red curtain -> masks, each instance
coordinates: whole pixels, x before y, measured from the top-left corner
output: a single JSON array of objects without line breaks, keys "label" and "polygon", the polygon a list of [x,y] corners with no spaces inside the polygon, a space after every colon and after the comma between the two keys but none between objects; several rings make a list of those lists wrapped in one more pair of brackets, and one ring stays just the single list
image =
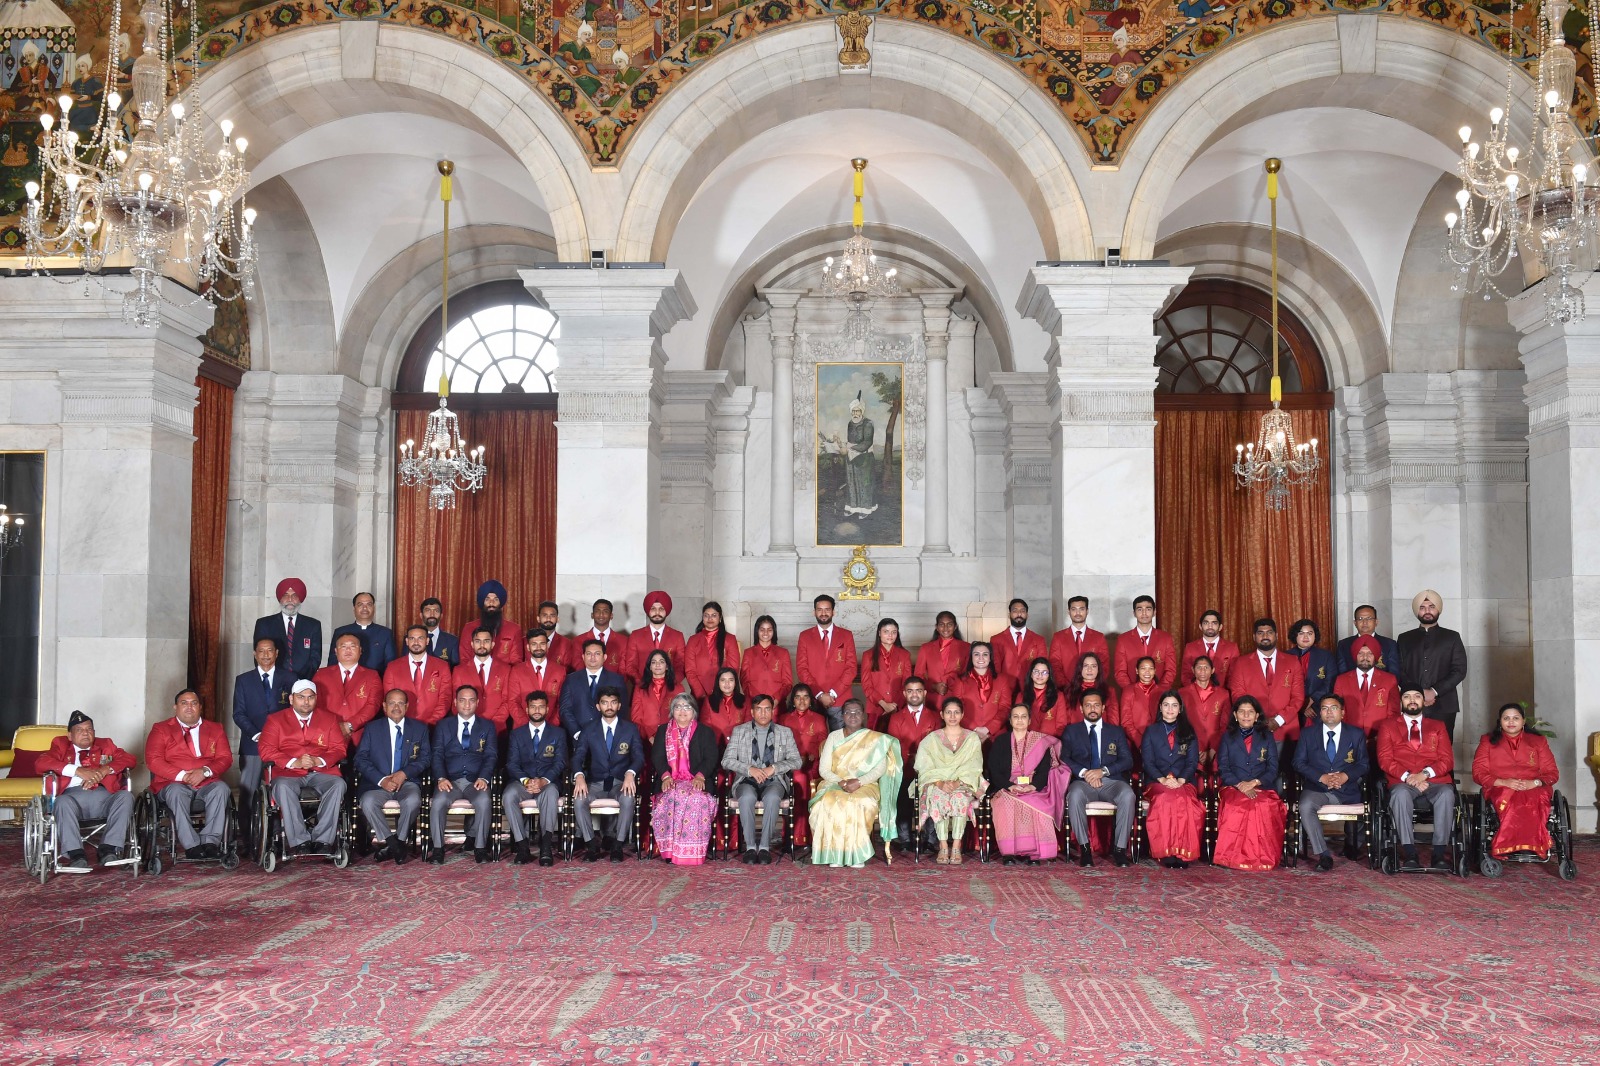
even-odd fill
[{"label": "red curtain", "polygon": [[[1273,616],[1280,626],[1280,642],[1287,642],[1287,627],[1302,616],[1317,621],[1329,649],[1334,642],[1334,589],[1331,548],[1330,474],[1325,466],[1315,486],[1294,490],[1287,510],[1270,512],[1260,491],[1239,488],[1231,471],[1236,443],[1256,439],[1261,410],[1159,410],[1156,435],[1157,596],[1162,627],[1173,633],[1180,647],[1194,636],[1199,614],[1210,607],[1223,613],[1224,636],[1247,648],[1253,645],[1251,624],[1257,616]],[[1298,439],[1329,439],[1327,412],[1320,410],[1291,411]]]},{"label": "red curtain", "polygon": [[[452,406],[460,416],[462,436],[471,446],[484,445],[488,470],[483,489],[475,494],[458,493],[456,508],[440,511],[429,508],[427,491],[396,485],[395,592],[394,619],[397,636],[418,619],[418,604],[431,595],[444,602],[444,627],[451,632],[474,609],[477,586],[492,576],[508,589],[508,612],[518,625],[526,628],[539,602],[554,595],[557,445],[554,410],[463,410]],[[428,410],[396,410],[397,441],[423,439]]]},{"label": "red curtain", "polygon": [[194,444],[192,462],[192,497],[188,667],[188,684],[201,695],[207,719],[224,720],[216,693],[221,641],[220,635],[232,422],[235,389],[224,383],[201,375],[197,380],[199,396],[194,415]]}]

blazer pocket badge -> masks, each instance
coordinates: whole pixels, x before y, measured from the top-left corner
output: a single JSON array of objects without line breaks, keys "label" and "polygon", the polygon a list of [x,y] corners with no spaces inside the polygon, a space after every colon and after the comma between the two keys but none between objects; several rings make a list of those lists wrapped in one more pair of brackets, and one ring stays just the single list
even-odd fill
[{"label": "blazer pocket badge", "polygon": [[617,753],[621,755],[625,755],[629,754],[630,746],[628,742],[624,741],[617,745]]},{"label": "blazer pocket badge", "polygon": [[548,744],[544,747],[542,755],[546,758],[553,758],[554,752],[554,748],[553,744]]},{"label": "blazer pocket badge", "polygon": [[485,750],[486,742],[486,738],[479,737],[477,749],[481,754]]},{"label": "blazer pocket badge", "polygon": [[419,757],[420,753],[420,745],[414,743],[411,747],[411,754],[410,759],[413,761]]},{"label": "blazer pocket badge", "polygon": [[1317,675],[1318,679],[1326,679],[1326,668],[1321,666],[1318,670]]},{"label": "blazer pocket badge", "polygon": [[1354,755],[1353,748],[1347,752],[1344,760],[1346,764],[1353,764],[1354,760]]},{"label": "blazer pocket badge", "polygon": [[1106,747],[1106,754],[1109,756],[1117,756],[1117,747],[1115,742],[1111,742]]},{"label": "blazer pocket badge", "polygon": [[1264,747],[1257,752],[1257,758],[1258,762],[1264,763],[1265,759],[1265,749]]},{"label": "blazer pocket badge", "polygon": [[1182,755],[1186,755],[1189,745],[1188,741],[1178,745],[1177,754]]}]

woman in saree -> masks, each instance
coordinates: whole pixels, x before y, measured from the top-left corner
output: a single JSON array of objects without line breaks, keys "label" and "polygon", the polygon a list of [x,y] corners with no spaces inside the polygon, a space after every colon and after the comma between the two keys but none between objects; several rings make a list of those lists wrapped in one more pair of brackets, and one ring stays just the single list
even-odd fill
[{"label": "woman in saree", "polygon": [[937,862],[941,864],[962,864],[962,837],[982,787],[983,761],[981,739],[977,733],[962,727],[963,707],[960,698],[951,696],[944,699],[941,706],[942,728],[930,734],[918,745],[914,766],[918,796],[917,832],[930,820],[934,822],[940,846]]},{"label": "woman in saree", "polygon": [[720,748],[714,732],[696,721],[697,708],[693,696],[682,692],[671,700],[669,721],[657,731],[652,747],[657,793],[651,805],[651,820],[659,856],[676,865],[701,865],[704,861],[718,802],[712,791],[720,763]]},{"label": "woman in saree", "polygon": [[1188,719],[1180,694],[1170,690],[1161,699],[1155,724],[1148,729],[1141,749],[1145,781],[1144,798],[1149,807],[1145,822],[1150,857],[1156,859],[1165,867],[1182,869],[1199,856],[1205,809],[1199,797],[1195,782],[1200,752],[1200,743]]},{"label": "woman in saree", "polygon": [[[809,806],[813,865],[859,868],[874,855],[871,833],[876,825],[887,843],[896,834],[896,810],[903,768],[899,742],[887,734],[865,728],[866,712],[861,701],[851,698],[842,707],[843,728],[830,733],[819,758],[820,787],[816,788]],[[886,842],[885,861],[892,861]]]},{"label": "woman in saree", "polygon": [[1234,703],[1233,720],[1219,744],[1218,761],[1220,779],[1214,864],[1240,870],[1266,870],[1276,868],[1281,861],[1287,812],[1286,804],[1270,786],[1277,781],[1279,750],[1270,730],[1261,724],[1262,709],[1253,696],[1240,696]]},{"label": "woman in saree", "polygon": [[1059,762],[1059,739],[1029,729],[1030,709],[1025,703],[1011,707],[1009,718],[1010,729],[996,737],[990,749],[986,771],[996,845],[1007,865],[1021,859],[1035,864],[1058,856],[1057,829],[1059,825],[1064,794],[1058,775],[1050,772]]},{"label": "woman in saree", "polygon": [[1492,858],[1502,859],[1516,852],[1532,852],[1541,859],[1547,858],[1552,842],[1548,827],[1553,791],[1560,772],[1546,738],[1527,731],[1523,709],[1518,703],[1508,703],[1500,708],[1498,727],[1481,738],[1472,763],[1472,777],[1483,792],[1484,801],[1492,805],[1499,823],[1490,848]]}]

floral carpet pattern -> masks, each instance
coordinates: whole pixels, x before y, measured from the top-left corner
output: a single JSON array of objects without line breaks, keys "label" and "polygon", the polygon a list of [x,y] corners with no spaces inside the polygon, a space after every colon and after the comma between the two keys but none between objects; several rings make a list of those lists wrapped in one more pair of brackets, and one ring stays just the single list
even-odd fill
[{"label": "floral carpet pattern", "polygon": [[271,876],[248,864],[234,873],[194,866],[135,880],[122,873],[55,878],[44,888],[24,877],[15,832],[0,835],[0,902],[9,916],[8,947],[0,967],[0,1063],[193,1064],[292,1062],[346,1064],[770,1063],[919,1064],[1100,1063],[1133,1066],[1223,1063],[1301,1066],[1357,1061],[1421,1064],[1592,1063],[1600,1059],[1595,869],[1600,849],[1590,838],[1579,845],[1580,880],[1565,884],[1546,866],[1512,867],[1503,878],[1386,877],[1343,862],[1332,873],[1135,869],[874,863],[859,871],[717,862],[684,870],[653,862],[481,867],[459,856],[443,867],[358,864],[342,872],[319,860],[295,860]]}]

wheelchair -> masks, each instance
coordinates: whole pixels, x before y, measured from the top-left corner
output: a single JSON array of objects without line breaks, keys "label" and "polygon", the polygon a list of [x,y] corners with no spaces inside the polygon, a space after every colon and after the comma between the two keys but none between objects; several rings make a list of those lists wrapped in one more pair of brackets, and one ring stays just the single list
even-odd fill
[{"label": "wheelchair", "polygon": [[[354,828],[350,803],[342,801],[339,806],[339,818],[332,853],[291,857],[285,851],[284,816],[272,794],[273,765],[266,762],[263,766],[262,788],[257,794],[254,833],[254,845],[258,863],[265,872],[271,873],[282,863],[292,858],[329,858],[336,868],[344,869],[350,864],[352,856],[351,844]],[[318,813],[319,803],[317,797],[301,794],[300,809],[295,815],[304,819],[308,825],[314,824]]]},{"label": "wheelchair", "polygon": [[[1389,812],[1390,787],[1385,777],[1378,775],[1374,785],[1375,795],[1371,803],[1373,811],[1373,827],[1369,847],[1377,851],[1377,867],[1386,875],[1395,875],[1401,871],[1401,861],[1399,835]],[[1458,786],[1451,837],[1452,867],[1449,872],[1460,878],[1468,876],[1472,837],[1468,802],[1470,797],[1463,795]],[[1414,827],[1426,833],[1431,841],[1434,834],[1431,805],[1425,792],[1418,800]],[[1441,872],[1425,867],[1420,872]]]},{"label": "wheelchair", "polygon": [[[1370,778],[1361,781],[1361,801],[1353,804],[1333,804],[1325,806],[1318,811],[1318,821],[1322,824],[1324,836],[1340,835],[1345,843],[1354,846],[1361,836],[1365,836],[1368,869],[1377,869],[1380,863],[1382,849],[1378,846],[1379,834],[1379,808],[1373,801],[1374,785]],[[1297,782],[1293,789],[1294,799],[1289,802],[1288,816],[1294,837],[1293,846],[1294,858],[1291,866],[1306,857],[1306,836],[1300,825],[1298,805],[1304,786]]]},{"label": "wheelchair", "polygon": [[[151,875],[160,875],[166,866],[176,867],[179,862],[200,864],[219,863],[224,870],[233,870],[239,866],[240,815],[237,801],[230,788],[220,846],[223,854],[217,859],[192,858],[186,853],[180,857],[178,839],[171,811],[156,792],[147,788],[136,801],[133,819],[136,836],[140,843],[140,850],[148,855],[145,868]],[[204,814],[204,804],[197,793],[193,798],[189,815],[192,825],[198,829]]]},{"label": "wheelchair", "polygon": [[1473,797],[1473,850],[1479,872],[1485,877],[1496,878],[1501,876],[1506,864],[1535,864],[1555,862],[1559,877],[1570,882],[1578,876],[1573,850],[1573,826],[1569,803],[1557,788],[1553,793],[1547,827],[1552,842],[1549,855],[1542,859],[1532,852],[1517,852],[1502,858],[1493,857],[1491,850],[1495,834],[1499,827],[1499,818],[1493,807],[1481,793]]},{"label": "wheelchair", "polygon": [[[23,814],[23,858],[25,867],[30,877],[36,877],[43,886],[52,874],[59,872],[59,827],[55,810],[55,800],[59,782],[58,774],[44,774],[42,793],[31,800]],[[129,834],[123,857],[112,864],[127,866],[132,877],[137,877],[143,864],[135,818],[130,818]],[[82,841],[98,850],[102,845],[99,838],[106,828],[107,822],[84,821],[80,826]],[[130,789],[130,776],[127,770],[120,774],[124,791]]]}]

